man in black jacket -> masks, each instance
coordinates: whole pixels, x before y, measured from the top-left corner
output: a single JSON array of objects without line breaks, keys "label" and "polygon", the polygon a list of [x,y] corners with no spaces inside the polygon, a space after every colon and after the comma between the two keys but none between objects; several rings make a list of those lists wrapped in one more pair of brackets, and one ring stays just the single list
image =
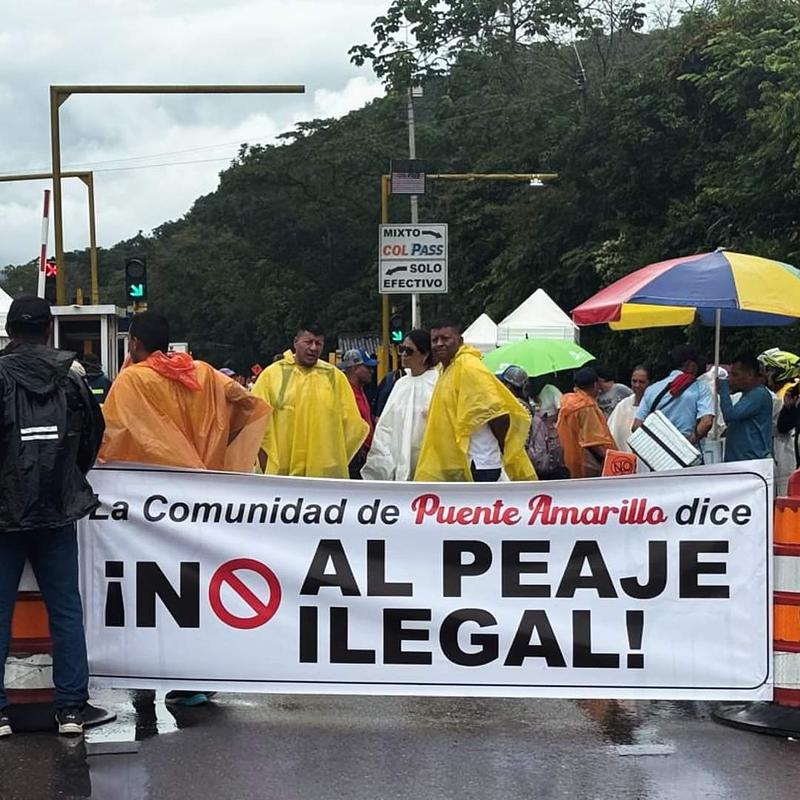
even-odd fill
[{"label": "man in black jacket", "polygon": [[[75,523],[99,504],[85,476],[93,465],[105,429],[100,411],[79,371],[73,370],[74,354],[58,351],[48,345],[52,322],[49,304],[38,297],[20,297],[10,305],[6,326],[11,342],[0,354],[0,670],[4,667],[10,644],[10,624],[20,578],[26,559],[31,563],[48,610],[53,646],[53,679],[56,691],[56,720],[61,734],[80,734],[83,729],[83,709],[88,697],[88,667],[78,580],[78,550]],[[11,734],[6,693],[0,681],[0,736]]]},{"label": "man in black jacket", "polygon": [[98,403],[102,405],[105,401],[112,385],[111,381],[104,373],[97,355],[93,353],[87,353],[80,362],[86,371],[86,382]]}]

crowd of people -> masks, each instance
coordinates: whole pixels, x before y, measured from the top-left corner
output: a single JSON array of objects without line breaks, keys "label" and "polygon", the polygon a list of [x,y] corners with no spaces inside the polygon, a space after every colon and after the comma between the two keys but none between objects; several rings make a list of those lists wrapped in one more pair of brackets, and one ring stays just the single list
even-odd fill
[{"label": "crowd of people", "polygon": [[[655,382],[645,365],[633,368],[629,386],[615,382],[615,373],[602,366],[586,366],[574,372],[571,391],[561,394],[555,376],[529,376],[521,366],[511,364],[496,375],[486,367],[478,350],[464,343],[460,323],[449,318],[408,334],[398,349],[402,367],[375,386],[375,359],[359,348],[345,352],[336,366],[323,358],[326,334],[315,324],[300,324],[290,348],[260,373],[252,386],[185,353],[169,353],[169,322],[155,311],[134,315],[129,329],[129,360],[111,384],[94,358],[77,359],[50,346],[52,319],[49,304],[37,297],[16,298],[6,318],[11,343],[0,355],[0,665],[5,662],[18,583],[26,560],[31,563],[51,615],[58,728],[62,734],[81,733],[88,692],[88,671],[78,581],[76,522],[99,504],[85,475],[99,461],[308,477],[394,481],[523,481],[599,476],[608,451],[629,449],[630,434],[658,410],[692,444],[700,447],[714,427],[724,432],[726,461],[775,457],[778,493],[798,464],[800,358],[779,350],[737,356],[719,378],[692,347],[682,345],[671,352],[673,371]],[[6,694],[0,681],[0,737],[11,733]]]}]

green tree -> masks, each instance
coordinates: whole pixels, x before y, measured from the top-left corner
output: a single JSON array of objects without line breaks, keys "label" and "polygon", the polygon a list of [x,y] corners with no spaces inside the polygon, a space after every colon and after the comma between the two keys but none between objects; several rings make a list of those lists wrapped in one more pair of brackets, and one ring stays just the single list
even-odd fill
[{"label": "green tree", "polygon": [[432,77],[445,75],[463,54],[477,53],[499,61],[517,84],[525,78],[520,64],[534,42],[555,41],[568,30],[581,37],[612,41],[619,31],[639,30],[644,24],[643,4],[637,0],[623,0],[617,3],[605,3],[598,0],[435,0],[393,0],[385,13],[372,22],[374,43],[355,45],[350,51],[353,62],[360,66],[369,62],[378,76],[393,88],[404,88]]}]

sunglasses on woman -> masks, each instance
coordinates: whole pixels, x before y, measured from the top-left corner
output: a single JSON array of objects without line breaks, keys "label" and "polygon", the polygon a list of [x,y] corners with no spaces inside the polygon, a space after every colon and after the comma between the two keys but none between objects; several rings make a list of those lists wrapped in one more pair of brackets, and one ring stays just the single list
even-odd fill
[{"label": "sunglasses on woman", "polygon": [[402,355],[410,356],[415,354],[420,351],[413,348],[405,346],[399,346],[398,349],[399,354]]}]

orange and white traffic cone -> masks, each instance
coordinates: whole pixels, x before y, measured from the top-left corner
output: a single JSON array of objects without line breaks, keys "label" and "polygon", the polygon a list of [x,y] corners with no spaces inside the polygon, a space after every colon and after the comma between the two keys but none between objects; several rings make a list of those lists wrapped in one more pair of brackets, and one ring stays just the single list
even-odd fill
[{"label": "orange and white traffic cone", "polygon": [[[53,648],[46,606],[30,567],[27,563],[20,584],[12,620],[9,656],[6,662],[4,683],[9,703],[9,714],[12,730],[16,732],[46,731],[55,729],[55,689],[53,683],[52,656]],[[84,710],[85,726],[90,727],[114,720],[116,716],[113,712],[87,705]]]},{"label": "orange and white traffic cone", "polygon": [[19,589],[12,619],[11,638],[9,657],[5,665],[5,685],[9,703],[9,713],[13,730],[18,731],[47,730],[53,728],[55,709],[55,692],[52,679],[52,643],[46,606],[28,565],[27,564]]},{"label": "orange and white traffic cone", "polygon": [[775,685],[773,702],[763,702],[726,706],[712,713],[715,719],[726,724],[768,734],[791,737],[800,737],[800,497],[778,497],[775,502],[773,562],[774,568],[773,619],[773,668]]}]

